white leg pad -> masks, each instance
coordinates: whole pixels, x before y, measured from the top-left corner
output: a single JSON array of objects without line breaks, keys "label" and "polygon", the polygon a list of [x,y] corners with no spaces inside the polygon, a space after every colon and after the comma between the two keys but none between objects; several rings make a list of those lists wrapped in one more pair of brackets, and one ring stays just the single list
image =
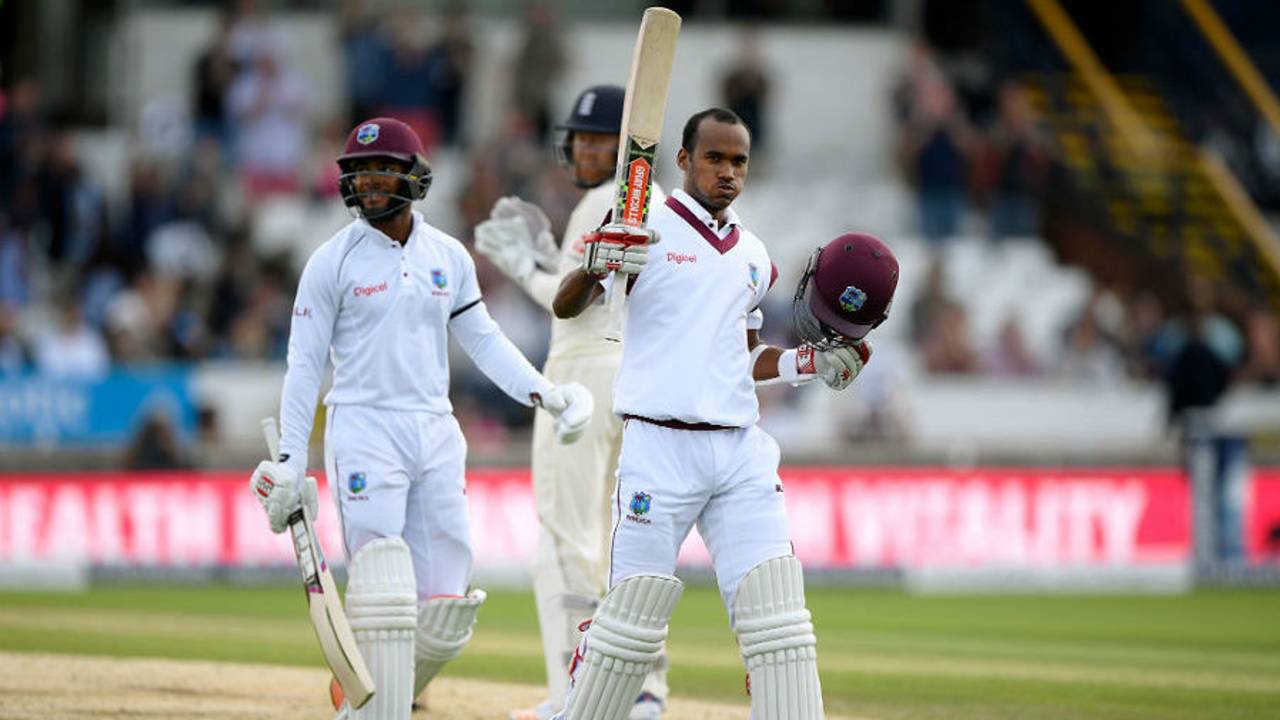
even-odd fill
[{"label": "white leg pad", "polygon": [[351,561],[346,599],[346,611],[358,646],[365,659],[376,688],[373,698],[362,708],[354,710],[347,708],[350,720],[408,720],[411,714],[414,662],[414,633],[417,618],[415,577],[409,548],[401,538],[379,538],[364,545]]},{"label": "white leg pad", "polygon": [[483,590],[475,589],[463,597],[439,597],[431,599],[418,610],[413,697],[417,697],[426,686],[446,664],[457,657],[471,638],[479,609],[487,597]]},{"label": "white leg pad", "polygon": [[751,701],[751,720],[822,720],[824,712],[816,660],[816,637],[805,605],[803,577],[800,562],[793,554],[768,560],[753,568],[740,583],[735,602],[735,629],[750,681]]},{"label": "white leg pad", "polygon": [[618,583],[604,598],[585,636],[580,650],[581,658],[573,673],[573,683],[565,709],[556,717],[562,720],[624,720],[629,714],[649,670],[662,651],[671,615],[683,591],[683,584],[671,575],[647,574],[630,577]]}]

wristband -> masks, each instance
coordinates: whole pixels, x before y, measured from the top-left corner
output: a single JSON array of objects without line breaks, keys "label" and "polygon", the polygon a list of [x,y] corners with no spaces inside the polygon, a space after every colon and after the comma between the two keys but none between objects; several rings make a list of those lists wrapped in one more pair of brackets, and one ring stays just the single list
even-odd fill
[{"label": "wristband", "polygon": [[798,384],[810,381],[817,375],[814,364],[814,351],[812,347],[803,345],[797,348],[786,350],[780,355],[778,362],[778,376],[780,380],[793,384]]}]

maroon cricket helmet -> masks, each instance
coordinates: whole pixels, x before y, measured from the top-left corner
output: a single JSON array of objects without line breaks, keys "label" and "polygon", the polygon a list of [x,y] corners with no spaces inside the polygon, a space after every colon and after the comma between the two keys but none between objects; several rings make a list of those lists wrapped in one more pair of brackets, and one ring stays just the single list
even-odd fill
[{"label": "maroon cricket helmet", "polygon": [[[432,180],[432,175],[421,139],[409,125],[395,118],[377,117],[358,124],[351,132],[337,161],[342,173],[339,178],[339,189],[346,205],[356,210],[367,219],[374,219],[393,214],[413,201],[424,199]],[[384,174],[398,178],[405,183],[403,191],[392,196],[397,201],[378,211],[367,211],[360,201],[360,194],[356,192],[354,179],[361,174]],[[406,172],[358,172],[351,169],[351,162],[366,158],[390,158],[407,164]]]},{"label": "maroon cricket helmet", "polygon": [[814,252],[797,289],[794,306],[797,333],[807,342],[821,346],[841,345],[860,340],[888,317],[899,277],[899,264],[892,251],[879,239],[866,233],[847,233],[836,238]]}]

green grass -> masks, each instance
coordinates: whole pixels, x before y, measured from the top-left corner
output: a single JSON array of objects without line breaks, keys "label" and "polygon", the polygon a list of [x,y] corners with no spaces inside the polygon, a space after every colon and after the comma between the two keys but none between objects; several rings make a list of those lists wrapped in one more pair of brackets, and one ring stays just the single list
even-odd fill
[{"label": "green grass", "polygon": [[[912,596],[884,590],[812,588],[808,595],[819,638],[820,666],[829,711],[883,720],[978,719],[1200,720],[1275,717],[1280,706],[1280,591],[1205,591],[1183,596]],[[315,666],[321,663],[305,616],[301,591],[293,587],[107,587],[80,594],[0,593],[0,650],[252,661]],[[718,594],[711,588],[689,587],[673,619],[670,644],[673,694],[742,701],[743,672]],[[467,676],[533,684],[541,682],[542,665],[531,596],[525,592],[491,592],[473,642],[450,672]]]}]

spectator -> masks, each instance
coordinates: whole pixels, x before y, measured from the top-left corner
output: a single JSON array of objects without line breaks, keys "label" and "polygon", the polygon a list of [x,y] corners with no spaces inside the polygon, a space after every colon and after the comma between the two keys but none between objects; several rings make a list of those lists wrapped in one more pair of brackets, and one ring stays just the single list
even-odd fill
[{"label": "spectator", "polygon": [[15,198],[22,180],[34,174],[42,160],[43,150],[43,139],[46,133],[41,107],[40,89],[37,81],[31,78],[19,78],[0,99],[0,158],[0,198]]},{"label": "spectator", "polygon": [[231,17],[225,14],[220,17],[218,28],[210,42],[197,58],[193,71],[194,81],[193,115],[196,138],[213,138],[221,149],[229,144],[226,126],[225,98],[238,70],[230,54],[229,42],[231,34]]},{"label": "spectator", "polygon": [[449,146],[462,146],[464,139],[460,133],[465,124],[461,120],[465,93],[471,70],[474,43],[468,22],[465,4],[457,3],[446,7],[443,17],[443,35],[428,49],[426,58],[442,143]]},{"label": "spectator", "polygon": [[1064,346],[1059,356],[1055,370],[1058,377],[1070,382],[1100,387],[1114,386],[1125,378],[1125,368],[1123,358],[1102,333],[1092,312],[1084,312],[1070,325],[1065,336]]},{"label": "spectator", "polygon": [[12,377],[26,373],[32,365],[31,353],[18,331],[18,312],[14,306],[0,301],[0,378],[7,377]]},{"label": "spectator", "polygon": [[274,44],[263,43],[258,45],[252,64],[231,85],[227,102],[236,149],[235,158],[249,203],[255,203],[268,195],[294,192],[299,189],[299,173],[306,156],[307,127],[305,91],[299,79],[282,65],[278,49]]},{"label": "spectator", "polygon": [[1267,306],[1259,305],[1252,308],[1248,313],[1245,320],[1245,331],[1247,350],[1244,362],[1236,377],[1239,382],[1251,382],[1270,387],[1280,384],[1280,323],[1273,312]]},{"label": "spectator", "polygon": [[1126,304],[1123,328],[1116,338],[1125,360],[1129,376],[1136,379],[1147,380],[1160,378],[1162,362],[1158,356],[1157,344],[1160,331],[1165,320],[1164,306],[1159,297],[1151,292],[1143,291]]},{"label": "spectator", "polygon": [[383,73],[371,72],[370,68],[381,67],[387,52],[379,32],[378,21],[368,16],[366,12],[367,0],[343,0],[340,23],[340,39],[345,71],[347,98],[350,105],[347,120],[337,123],[346,128],[366,118],[376,116],[375,108],[382,89]]},{"label": "spectator", "polygon": [[1233,323],[1217,311],[1215,289],[1206,281],[1193,277],[1189,282],[1186,296],[1187,308],[1181,315],[1167,323],[1160,336],[1160,352],[1164,360],[1164,377],[1168,393],[1168,416],[1171,423],[1181,425],[1187,410],[1213,407],[1228,388],[1234,370],[1243,357],[1243,339]]},{"label": "spectator", "polygon": [[1027,346],[1019,319],[1016,314],[1009,314],[1001,325],[995,343],[990,346],[985,355],[983,364],[986,372],[999,377],[1029,377],[1038,376],[1042,371],[1041,365]]},{"label": "spectator", "polygon": [[164,470],[189,468],[191,465],[182,446],[179,442],[172,418],[166,413],[161,411],[153,411],[144,420],[131,440],[124,459],[124,467],[128,470]]},{"label": "spectator", "polygon": [[764,63],[759,36],[753,29],[743,33],[738,43],[739,54],[724,74],[721,81],[721,93],[726,107],[739,115],[751,132],[753,162],[757,155],[766,154],[768,147],[768,129],[767,117],[771,83]]},{"label": "spectator", "polygon": [[60,303],[59,314],[56,324],[37,339],[34,350],[35,366],[39,373],[51,378],[86,379],[96,379],[107,374],[110,368],[110,360],[106,344],[100,334],[84,322],[79,302],[74,297],[74,293],[67,292]]},{"label": "spectator", "polygon": [[1021,85],[1011,81],[1001,87],[999,97],[999,117],[990,134],[989,149],[996,174],[990,225],[993,238],[998,240],[1010,237],[1030,237],[1039,233],[1039,196],[1047,176],[1049,161],[1047,144],[1026,91]]},{"label": "spectator", "polygon": [[147,243],[153,232],[173,217],[173,200],[165,173],[156,163],[143,161],[133,164],[130,177],[130,199],[125,221],[117,232],[116,253],[125,267],[137,267],[144,264]]},{"label": "spectator", "polygon": [[968,315],[963,306],[947,299],[937,308],[923,342],[922,349],[926,371],[936,374],[973,374],[980,370],[979,359],[973,347],[969,329]]},{"label": "spectator", "polygon": [[1217,310],[1216,293],[1214,287],[1203,279],[1193,277],[1188,279],[1184,311],[1166,321],[1154,343],[1154,351],[1161,375],[1168,381],[1173,368],[1188,344],[1194,341],[1213,353],[1216,358],[1215,367],[1231,368],[1240,363],[1244,352],[1244,342],[1238,329],[1229,319]]},{"label": "spectator", "polygon": [[48,158],[38,175],[39,195],[42,205],[42,216],[47,222],[47,249],[50,260],[57,266],[81,268],[105,240],[108,228],[105,196],[101,189],[86,176],[70,137],[63,134],[53,137]]},{"label": "spectator", "polygon": [[280,42],[280,37],[269,25],[264,15],[259,11],[258,0],[229,0],[226,4],[231,7],[227,43],[228,53],[238,68],[245,68],[252,64],[262,51],[273,47]]},{"label": "spectator", "polygon": [[375,115],[393,117],[409,124],[419,136],[428,150],[437,145],[441,134],[437,115],[431,68],[420,36],[421,18],[410,10],[400,10],[391,18],[389,34],[391,42],[381,65],[383,76],[376,102]]},{"label": "spectator", "polygon": [[513,71],[514,107],[532,123],[534,141],[540,145],[548,141],[551,128],[551,90],[563,72],[567,59],[559,26],[555,20],[549,0],[530,0],[525,10],[523,33],[524,37]]},{"label": "spectator", "polygon": [[0,305],[23,305],[29,300],[30,294],[29,233],[24,229],[13,227],[6,217],[4,212],[0,210]]},{"label": "spectator", "polygon": [[931,257],[924,277],[923,286],[917,295],[910,309],[910,334],[913,344],[917,347],[923,347],[929,333],[933,331],[936,318],[946,304],[953,302],[947,290],[945,277],[946,273],[944,259],[938,252]]},{"label": "spectator", "polygon": [[936,242],[957,234],[965,202],[965,190],[969,160],[975,145],[975,135],[951,84],[932,62],[931,55],[926,47],[918,46],[907,76],[899,90],[903,121],[900,155],[906,174],[916,188],[921,231],[927,240]]}]

